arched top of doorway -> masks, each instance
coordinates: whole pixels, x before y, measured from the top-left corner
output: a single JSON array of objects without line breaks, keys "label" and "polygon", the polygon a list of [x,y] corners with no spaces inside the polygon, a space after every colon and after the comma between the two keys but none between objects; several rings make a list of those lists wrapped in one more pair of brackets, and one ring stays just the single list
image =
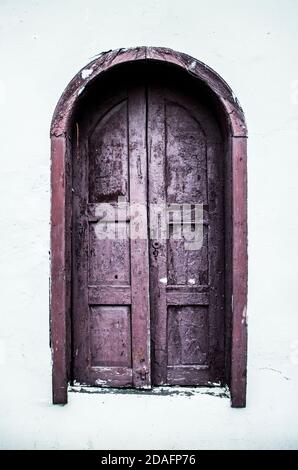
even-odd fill
[{"label": "arched top of doorway", "polygon": [[51,135],[56,137],[66,135],[72,114],[78,99],[81,94],[89,85],[92,82],[104,72],[109,70],[116,65],[125,64],[138,61],[156,61],[176,65],[205,84],[216,97],[225,115],[227,124],[232,137],[247,137],[247,130],[244,115],[239,103],[227,83],[213,70],[202,62],[186,54],[178,52],[168,48],[152,47],[138,47],[127,49],[119,49],[102,53],[94,60],[78,72],[65,89],[56,107],[53,117],[51,127]]}]

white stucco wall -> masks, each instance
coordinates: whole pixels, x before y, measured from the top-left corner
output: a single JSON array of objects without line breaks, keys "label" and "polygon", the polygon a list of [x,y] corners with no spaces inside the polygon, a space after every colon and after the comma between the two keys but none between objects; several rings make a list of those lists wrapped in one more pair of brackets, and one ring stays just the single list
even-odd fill
[{"label": "white stucco wall", "polygon": [[[298,4],[297,0],[183,0],[43,0],[0,0],[0,238],[1,242],[0,263],[1,320],[0,325],[0,448],[287,448],[298,448],[298,315],[297,274],[298,256],[297,242],[298,214],[297,174],[298,170],[298,31],[297,26]],[[231,410],[228,399],[199,394],[190,397],[95,394],[70,394],[68,405],[64,407],[51,405],[51,363],[48,342],[48,313],[50,174],[49,139],[50,120],[56,103],[65,86],[77,71],[100,51],[139,45],[165,46],[190,54],[211,66],[229,83],[244,108],[249,130],[249,356],[247,409]]]}]

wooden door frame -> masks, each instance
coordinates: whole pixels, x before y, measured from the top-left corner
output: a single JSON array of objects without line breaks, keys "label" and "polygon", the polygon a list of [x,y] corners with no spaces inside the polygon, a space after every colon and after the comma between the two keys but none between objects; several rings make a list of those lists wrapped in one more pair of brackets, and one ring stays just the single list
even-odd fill
[{"label": "wooden door frame", "polygon": [[247,322],[246,317],[247,301],[247,131],[243,111],[228,85],[217,73],[203,63],[187,55],[166,48],[140,47],[141,48],[121,49],[103,53],[81,70],[71,81],[63,93],[56,107],[51,124],[51,266],[50,309],[53,404],[67,404],[67,393],[70,374],[71,346],[71,181],[71,143],[72,116],[80,95],[101,74],[117,65],[138,61],[157,61],[174,65],[183,69],[206,86],[217,103],[218,115],[226,134],[226,169],[225,173],[226,223],[227,234],[226,249],[227,256],[226,267],[226,275],[227,355],[227,383],[230,387],[232,407],[244,407],[246,403],[247,335]]}]

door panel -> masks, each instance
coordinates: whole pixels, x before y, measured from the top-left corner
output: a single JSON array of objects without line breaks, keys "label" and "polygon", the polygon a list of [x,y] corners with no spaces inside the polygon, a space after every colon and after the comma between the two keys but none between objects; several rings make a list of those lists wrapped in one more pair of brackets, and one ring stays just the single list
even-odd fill
[{"label": "door panel", "polygon": [[[107,92],[107,99],[98,104],[93,116],[83,115],[77,125],[77,152],[74,165],[73,212],[73,282],[73,372],[74,380],[87,385],[147,387],[150,383],[150,340],[148,335],[150,318],[149,295],[149,263],[147,239],[143,240],[136,236],[130,237],[137,230],[127,211],[118,211],[117,206],[119,196],[122,203],[142,204],[145,208],[147,203],[146,106],[145,87],[126,88],[111,99],[112,92]],[[146,233],[147,227],[147,214],[138,219]]]},{"label": "door panel", "polygon": [[165,102],[165,121],[166,147],[166,159],[165,163],[166,167],[167,182],[166,186],[167,198],[167,203],[185,203],[196,202],[207,203],[207,172],[206,149],[206,137],[199,123],[187,108],[176,102],[169,101],[164,98]]},{"label": "door panel", "polygon": [[128,151],[127,100],[124,100],[107,111],[100,119],[95,128],[91,133],[89,140],[88,152],[89,158],[89,196],[88,201],[92,203],[97,203],[102,201],[107,202],[112,201],[117,202],[118,196],[128,196]]},{"label": "door panel", "polygon": [[[131,256],[129,239],[128,237],[129,223],[123,222],[118,222],[117,227],[112,222],[105,221],[103,222],[89,222],[89,282],[93,285],[99,284],[102,285],[117,286],[130,285],[130,279],[131,265],[130,260]],[[126,232],[126,239],[115,239],[119,229]]]},{"label": "door panel", "polygon": [[168,308],[167,336],[168,346],[168,367],[194,365],[203,365],[207,363],[208,345],[208,311],[208,307],[200,305],[198,306],[179,305],[175,306],[170,305]]},{"label": "door panel", "polygon": [[107,305],[103,306],[91,306],[91,310],[90,314],[91,318],[90,322],[91,326],[91,366],[99,366],[108,367],[119,366],[131,368],[131,341],[130,312],[130,306],[112,306]]},{"label": "door panel", "polygon": [[[167,85],[151,84],[148,90],[149,203],[163,205],[168,209],[167,220],[168,228],[167,237],[163,237],[155,230],[154,239],[150,241],[151,307],[153,358],[152,369],[153,385],[203,385],[223,379],[224,344],[224,325],[223,296],[224,290],[223,267],[224,240],[223,225],[222,149],[220,132],[210,112],[185,90],[179,91],[172,86],[170,90]],[[196,245],[191,241],[195,223],[196,207],[199,204],[201,242]],[[150,205],[150,227],[154,222],[156,215]]]}]

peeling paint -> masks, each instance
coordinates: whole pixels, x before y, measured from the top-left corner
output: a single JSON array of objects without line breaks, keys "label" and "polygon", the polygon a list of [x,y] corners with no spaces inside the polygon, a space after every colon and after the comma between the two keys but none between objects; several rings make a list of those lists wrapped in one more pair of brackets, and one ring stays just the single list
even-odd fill
[{"label": "peeling paint", "polygon": [[125,388],[118,389],[114,388],[106,388],[86,386],[69,386],[67,391],[76,393],[118,395],[132,395],[158,397],[177,396],[190,398],[193,397],[197,397],[201,395],[206,395],[221,398],[230,398],[230,393],[227,387],[221,387],[216,384],[209,384],[210,388],[204,387],[169,387],[165,386],[163,387],[145,388],[141,389]]},{"label": "peeling paint", "polygon": [[73,386],[76,387],[88,386],[84,383],[81,383],[76,380],[73,381]]},{"label": "peeling paint", "polygon": [[247,318],[247,308],[245,305],[245,309],[244,307],[242,314],[242,318],[241,323],[244,324],[246,322]]},{"label": "peeling paint", "polygon": [[77,95],[79,96],[84,90],[85,88],[85,86],[82,86],[78,91]]},{"label": "peeling paint", "polygon": [[195,70],[196,66],[196,61],[194,61],[196,60],[192,61],[190,65],[188,66],[188,70],[193,71]]},{"label": "peeling paint", "polygon": [[97,385],[104,385],[102,386],[108,385],[107,381],[105,380],[97,379],[96,382]]},{"label": "peeling paint", "polygon": [[82,69],[81,76],[84,80],[85,79],[89,77],[93,72],[93,68],[87,68],[83,70]]}]

